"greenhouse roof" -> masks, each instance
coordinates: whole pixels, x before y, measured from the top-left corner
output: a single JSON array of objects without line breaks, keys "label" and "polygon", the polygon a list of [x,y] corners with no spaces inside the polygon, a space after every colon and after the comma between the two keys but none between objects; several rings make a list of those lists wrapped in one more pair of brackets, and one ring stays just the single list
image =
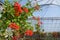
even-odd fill
[{"label": "greenhouse roof", "polygon": [[[41,4],[41,9],[43,10],[34,12],[33,16],[34,14],[34,16],[47,17],[60,17],[60,1],[58,0],[46,0],[44,1],[45,0],[39,2],[40,6]],[[38,13],[38,14],[37,15],[37,13]]]}]

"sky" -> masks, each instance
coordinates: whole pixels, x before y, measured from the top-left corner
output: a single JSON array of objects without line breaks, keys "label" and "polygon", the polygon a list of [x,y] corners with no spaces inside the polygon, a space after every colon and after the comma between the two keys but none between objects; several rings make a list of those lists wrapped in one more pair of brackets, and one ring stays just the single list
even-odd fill
[{"label": "sky", "polygon": [[[60,0],[37,0],[41,2],[38,2],[39,5],[41,5],[40,8],[42,10],[36,11],[32,14],[35,16],[44,17],[60,17]],[[44,29],[46,33],[47,32],[51,32],[55,31],[60,32],[60,20],[42,20],[43,24],[41,25],[44,26],[40,28],[43,29]],[[27,1],[28,0],[24,0],[20,3],[23,5],[25,5]],[[54,5],[43,5],[45,4],[56,4]],[[34,20],[33,23],[34,25]],[[2,1],[3,1],[4,0],[2,0]],[[12,0],[10,0],[10,1],[11,1]],[[32,0],[32,2],[33,2],[33,1]]]}]

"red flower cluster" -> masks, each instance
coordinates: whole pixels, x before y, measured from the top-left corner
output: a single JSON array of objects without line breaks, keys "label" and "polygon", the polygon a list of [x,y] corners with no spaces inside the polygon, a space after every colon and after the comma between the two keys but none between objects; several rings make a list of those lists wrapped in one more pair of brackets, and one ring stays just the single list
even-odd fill
[{"label": "red flower cluster", "polygon": [[22,9],[27,13],[28,13],[28,8],[25,7],[25,8]]},{"label": "red flower cluster", "polygon": [[15,23],[10,23],[9,27],[16,30],[19,30],[20,27]]},{"label": "red flower cluster", "polygon": [[17,16],[21,15],[18,13],[22,13],[23,11],[21,7],[21,6],[22,5],[17,2],[15,2],[14,5],[15,15]]},{"label": "red flower cluster", "polygon": [[38,5],[37,4],[34,8],[36,9],[34,10],[39,10],[40,6]]},{"label": "red flower cluster", "polygon": [[24,7],[22,10],[21,6],[22,5],[17,2],[14,3],[14,4],[15,16],[19,16],[21,12],[22,14],[23,10],[24,12],[28,13],[28,8]]},{"label": "red flower cluster", "polygon": [[20,16],[20,15],[19,11],[18,13],[13,14],[16,16]]},{"label": "red flower cluster", "polygon": [[35,20],[40,20],[40,17],[37,17],[33,16],[32,18]]},{"label": "red flower cluster", "polygon": [[41,23],[39,19],[38,24],[39,27],[42,23],[42,21]]},{"label": "red flower cluster", "polygon": [[18,40],[20,38],[20,34],[16,36],[15,34],[12,38],[12,40]]},{"label": "red flower cluster", "polygon": [[35,16],[31,17],[35,20],[36,20],[36,17]]},{"label": "red flower cluster", "polygon": [[40,17],[37,17],[37,18],[33,16],[32,18],[35,20],[38,20],[38,26],[39,26],[43,23],[40,21]]},{"label": "red flower cluster", "polygon": [[26,36],[32,36],[33,35],[33,31],[31,30],[27,30],[25,33]]},{"label": "red flower cluster", "polygon": [[13,35],[12,40],[18,40],[17,37],[18,36],[14,36]]}]

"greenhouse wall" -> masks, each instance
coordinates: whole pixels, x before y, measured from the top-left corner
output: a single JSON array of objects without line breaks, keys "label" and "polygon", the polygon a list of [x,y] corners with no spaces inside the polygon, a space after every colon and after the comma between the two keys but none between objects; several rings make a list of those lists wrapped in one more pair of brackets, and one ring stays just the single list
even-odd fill
[{"label": "greenhouse wall", "polygon": [[[41,31],[45,30],[43,31],[45,32],[60,32],[60,17],[42,17],[41,20],[43,24],[40,26]],[[37,21],[31,18],[30,17],[28,22],[31,22],[34,27],[36,26],[34,24],[38,23],[37,22]],[[35,30],[34,29],[34,31],[35,31]]]}]

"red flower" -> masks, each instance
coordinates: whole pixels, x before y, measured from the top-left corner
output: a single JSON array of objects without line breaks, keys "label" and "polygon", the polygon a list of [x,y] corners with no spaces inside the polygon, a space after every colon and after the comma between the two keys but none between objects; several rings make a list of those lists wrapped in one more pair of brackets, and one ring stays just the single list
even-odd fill
[{"label": "red flower", "polygon": [[38,21],[38,25],[39,27],[42,23],[39,19]]},{"label": "red flower", "polygon": [[9,27],[16,30],[19,30],[20,27],[15,23],[10,23]]},{"label": "red flower", "polygon": [[39,10],[40,6],[38,5],[37,4],[34,8],[36,9],[34,10]]},{"label": "red flower", "polygon": [[35,20],[37,19],[35,16],[31,17]]},{"label": "red flower", "polygon": [[12,40],[18,40],[17,37],[18,36],[14,36],[13,35]]},{"label": "red flower", "polygon": [[20,5],[17,1],[16,3],[15,1],[14,6],[15,13],[19,13],[18,14],[23,12],[22,8],[21,7],[21,3]]},{"label": "red flower", "polygon": [[37,20],[40,20],[40,17],[37,17]]},{"label": "red flower", "polygon": [[28,8],[25,7],[25,8],[22,9],[27,13],[28,13]]},{"label": "red flower", "polygon": [[20,15],[20,13],[16,13],[13,15],[18,16]]},{"label": "red flower", "polygon": [[35,20],[40,20],[40,17],[37,17],[33,16],[32,18]]},{"label": "red flower", "polygon": [[39,27],[42,23],[42,21],[41,23],[39,19],[38,24]]},{"label": "red flower", "polygon": [[25,33],[26,36],[32,36],[33,35],[33,31],[31,30],[27,30]]}]

